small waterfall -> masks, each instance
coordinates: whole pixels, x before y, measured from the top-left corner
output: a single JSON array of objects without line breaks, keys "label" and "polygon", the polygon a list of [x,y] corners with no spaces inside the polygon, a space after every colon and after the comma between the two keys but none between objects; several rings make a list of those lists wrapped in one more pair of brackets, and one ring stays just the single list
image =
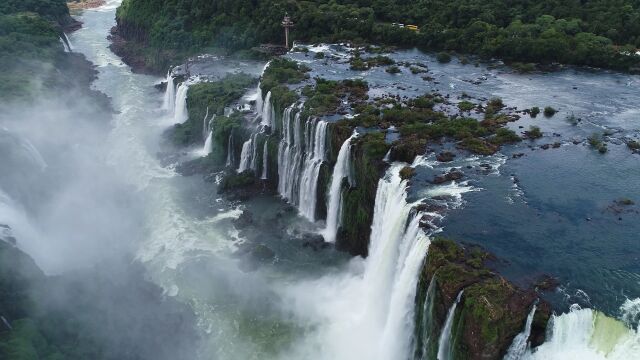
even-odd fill
[{"label": "small waterfall", "polygon": [[176,100],[176,89],[175,82],[170,69],[167,73],[166,82],[167,84],[164,96],[163,101],[162,109],[172,113],[174,112]]},{"label": "small waterfall", "polygon": [[208,137],[210,132],[209,129],[209,120],[208,122],[209,106],[208,108],[207,106],[206,111],[203,121],[203,128],[202,132],[203,140],[207,138]]},{"label": "small waterfall", "polygon": [[72,53],[74,49],[67,35],[63,32],[61,37],[59,37],[61,43],[63,44],[64,50],[67,53]]},{"label": "small waterfall", "polygon": [[257,88],[256,93],[255,112],[258,114],[262,114],[263,110],[263,96],[261,88],[261,84],[259,81]]},{"label": "small waterfall", "polygon": [[350,158],[351,140],[357,136],[357,133],[355,133],[343,143],[339,151],[336,163],[334,167],[329,190],[329,195],[327,207],[327,216],[326,227],[323,233],[325,241],[331,243],[335,242],[341,216],[342,190],[341,186],[344,178],[347,177],[350,172]]},{"label": "small waterfall", "polygon": [[525,327],[522,332],[517,335],[514,339],[503,360],[519,360],[523,357],[526,352],[529,345],[528,341],[531,331],[533,319],[537,308],[538,307],[534,304],[526,320]]},{"label": "small waterfall", "polygon": [[274,111],[273,106],[271,102],[271,92],[270,90],[267,94],[261,109],[262,113],[262,118],[261,125],[266,126],[271,126],[273,119],[273,115],[272,117]]},{"label": "small waterfall", "polygon": [[455,316],[455,311],[459,302],[460,302],[463,293],[463,289],[458,295],[455,302],[449,310],[445,323],[441,333],[439,341],[439,345],[437,357],[438,360],[449,360],[452,350],[451,345],[451,341],[453,321]]},{"label": "small waterfall", "polygon": [[258,160],[258,143],[257,139],[258,133],[254,133],[252,136],[251,149],[251,158],[249,167],[256,173],[257,172]]},{"label": "small waterfall", "polygon": [[174,122],[181,124],[188,120],[187,100],[187,96],[189,84],[186,82],[182,82],[178,87],[176,92],[176,96],[174,112]]},{"label": "small waterfall", "polygon": [[307,131],[305,131],[306,141],[306,157],[304,163],[299,189],[299,209],[301,214],[311,221],[316,221],[315,216],[317,201],[317,190],[318,180],[322,163],[325,159],[327,122],[319,120],[312,123],[307,122]]},{"label": "small waterfall", "polygon": [[421,311],[421,315],[419,320],[417,336],[416,340],[420,346],[416,348],[416,353],[415,360],[426,360],[432,335],[433,320],[432,318],[435,296],[436,276],[434,275],[431,280],[426,291],[425,298]]},{"label": "small waterfall", "polygon": [[238,173],[241,173],[248,169],[249,169],[250,163],[250,158],[252,150],[252,147],[253,137],[246,140],[243,144],[241,152],[241,157],[239,167],[237,170]]},{"label": "small waterfall", "polygon": [[229,136],[228,142],[227,157],[226,166],[229,167],[233,167],[235,163],[234,142],[233,134],[231,133]]},{"label": "small waterfall", "polygon": [[263,148],[263,164],[261,180],[266,180],[268,175],[268,140],[265,140]]}]

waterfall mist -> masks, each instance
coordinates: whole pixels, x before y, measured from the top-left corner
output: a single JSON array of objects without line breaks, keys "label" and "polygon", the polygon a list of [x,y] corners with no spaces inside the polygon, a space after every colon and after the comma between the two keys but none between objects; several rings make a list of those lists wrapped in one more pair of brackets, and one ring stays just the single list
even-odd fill
[{"label": "waterfall mist", "polygon": [[[145,225],[144,200],[136,187],[129,182],[113,149],[115,143],[127,141],[111,131],[111,111],[85,91],[71,89],[64,95],[45,94],[29,105],[0,103],[0,223],[7,234],[16,239],[16,246],[32,258],[49,278],[32,286],[31,294],[35,313],[30,315],[38,319],[44,317],[64,327],[66,321],[75,322],[72,330],[86,335],[77,347],[87,346],[104,353],[106,358],[122,358],[123,354],[146,359],[171,359],[183,354],[190,358],[198,335],[193,331],[195,319],[189,308],[163,297],[161,289],[146,280],[143,269],[134,260],[136,243],[148,233]],[[67,332],[57,331],[59,337],[65,337]]]}]

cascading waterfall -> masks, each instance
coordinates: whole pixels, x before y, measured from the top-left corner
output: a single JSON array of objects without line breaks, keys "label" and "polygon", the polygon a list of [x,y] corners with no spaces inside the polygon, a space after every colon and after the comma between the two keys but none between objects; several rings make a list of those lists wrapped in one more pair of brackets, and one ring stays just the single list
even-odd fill
[{"label": "cascading waterfall", "polygon": [[279,194],[285,199],[293,204],[297,203],[298,187],[299,184],[298,179],[299,170],[301,166],[303,155],[303,148],[300,123],[301,121],[300,106],[297,110],[292,123],[292,114],[296,105],[292,105],[283,112],[283,130],[278,152],[278,167],[279,181],[278,186]]},{"label": "cascading waterfall", "polygon": [[430,343],[430,340],[433,335],[431,332],[433,321],[432,317],[435,297],[436,275],[434,275],[429,284],[426,293],[424,302],[421,311],[422,316],[419,319],[419,332],[416,334],[419,339],[414,339],[420,341],[420,347],[416,349],[416,353],[415,360],[425,360],[428,353],[428,347]]},{"label": "cascading waterfall", "polygon": [[452,348],[451,347],[452,326],[457,306],[460,301],[463,294],[463,289],[458,295],[455,302],[449,310],[445,323],[441,333],[439,341],[439,345],[437,357],[438,360],[449,360],[450,358]]},{"label": "cascading waterfall", "polygon": [[253,173],[257,172],[258,160],[258,141],[257,135],[258,137],[258,133],[254,133],[252,136],[251,149],[251,156],[250,163],[249,167],[255,172]]},{"label": "cascading waterfall", "polygon": [[270,126],[272,125],[274,109],[271,100],[271,92],[270,90],[267,94],[263,104],[261,104],[261,108],[258,108],[258,111],[261,111],[262,115],[262,118],[261,125],[266,126]]},{"label": "cascading waterfall", "polygon": [[188,119],[187,100],[187,96],[189,84],[185,81],[180,84],[177,89],[176,93],[176,97],[174,111],[174,122],[180,124],[184,123]]},{"label": "cascading waterfall", "polygon": [[255,112],[258,114],[262,114],[263,110],[263,105],[264,107],[261,85],[260,81],[257,87],[256,93]]},{"label": "cascading waterfall", "polygon": [[526,320],[525,327],[522,332],[517,335],[514,339],[503,360],[518,360],[522,358],[526,352],[529,345],[528,341],[531,331],[533,319],[537,308],[538,307],[534,304]]},{"label": "cascading waterfall", "polygon": [[609,317],[598,311],[590,309],[582,309],[577,305],[573,305],[568,313],[553,316],[549,323],[551,327],[551,336],[546,342],[534,349],[528,350],[522,358],[526,360],[623,360],[640,359],[640,332],[629,328],[621,321]]},{"label": "cascading waterfall", "polygon": [[266,180],[268,176],[268,140],[265,140],[263,148],[263,164],[261,180]]},{"label": "cascading waterfall", "polygon": [[203,140],[207,138],[209,134],[209,120],[208,122],[209,106],[208,108],[207,106],[206,111],[203,121],[203,128],[202,132]]},{"label": "cascading waterfall", "polygon": [[333,243],[335,242],[340,220],[342,197],[342,190],[341,186],[344,178],[347,177],[350,172],[351,154],[350,155],[351,144],[351,140],[358,135],[354,132],[342,145],[339,151],[336,163],[334,167],[329,190],[329,194],[327,206],[327,214],[326,227],[323,232],[323,236],[326,242]]},{"label": "cascading waterfall", "polygon": [[229,167],[233,167],[235,163],[234,142],[233,134],[232,133],[229,135],[228,144],[227,155],[226,166]]},{"label": "cascading waterfall", "polygon": [[405,164],[396,163],[392,165],[384,177],[379,181],[376,196],[370,244],[364,279],[366,289],[364,295],[366,300],[365,309],[366,316],[370,318],[374,325],[382,329],[377,358],[382,359],[389,359],[393,358],[404,359],[408,358],[409,349],[413,328],[414,303],[419,270],[424,261],[430,241],[419,225],[421,214],[412,210],[414,204],[407,203],[407,181],[401,179],[399,173]]},{"label": "cascading waterfall", "polygon": [[239,167],[237,170],[238,173],[241,173],[249,169],[250,163],[250,158],[252,150],[252,146],[253,136],[243,143],[243,144],[241,152],[241,157]]},{"label": "cascading waterfall", "polygon": [[164,96],[163,101],[162,109],[173,113],[175,108],[176,98],[176,90],[175,81],[172,75],[171,69],[167,73],[166,82],[167,84]]},{"label": "cascading waterfall", "polygon": [[300,181],[299,192],[299,209],[301,214],[311,221],[316,221],[315,216],[317,201],[317,190],[318,180],[322,163],[325,159],[326,143],[327,122],[320,120],[313,122],[307,121],[307,129],[305,132],[306,156]]}]

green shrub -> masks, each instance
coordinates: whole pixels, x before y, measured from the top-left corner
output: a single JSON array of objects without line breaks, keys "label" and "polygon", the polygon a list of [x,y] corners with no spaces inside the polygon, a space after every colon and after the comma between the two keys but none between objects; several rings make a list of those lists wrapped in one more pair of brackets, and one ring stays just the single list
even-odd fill
[{"label": "green shrub", "polygon": [[401,71],[399,67],[394,65],[395,66],[392,66],[388,67],[385,71],[390,74],[396,74],[401,73]]},{"label": "green shrub", "polygon": [[529,112],[531,117],[533,118],[537,117],[537,116],[540,112],[540,108],[538,107],[532,107]]},{"label": "green shrub", "polygon": [[557,110],[550,106],[548,106],[544,108],[544,115],[547,117],[553,117],[557,112]]},{"label": "green shrub", "polygon": [[449,53],[445,52],[439,52],[436,56],[436,60],[440,63],[449,63],[451,60],[451,56]]},{"label": "green shrub", "polygon": [[525,132],[528,138],[531,139],[537,139],[542,137],[543,135],[539,127],[537,126],[530,126],[529,130]]},{"label": "green shrub", "polygon": [[469,111],[473,110],[476,106],[474,103],[467,101],[462,101],[458,103],[458,108],[462,111]]}]

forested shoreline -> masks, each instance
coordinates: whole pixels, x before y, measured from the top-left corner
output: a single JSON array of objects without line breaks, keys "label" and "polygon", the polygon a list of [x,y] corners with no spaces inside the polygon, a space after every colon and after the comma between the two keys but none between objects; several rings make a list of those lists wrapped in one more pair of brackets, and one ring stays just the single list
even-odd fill
[{"label": "forested shoreline", "polygon": [[[403,1],[379,0],[305,1],[289,0],[243,1],[221,0],[212,1],[198,0],[181,1],[173,0],[125,0],[117,13],[119,35],[146,48],[137,54],[144,58],[153,70],[160,71],[171,60],[178,60],[207,48],[223,48],[232,52],[245,51],[261,43],[278,43],[284,40],[280,22],[284,14],[289,13],[296,24],[292,35],[294,39],[309,42],[348,42],[382,44],[479,55],[484,58],[500,58],[510,62],[535,63],[559,63],[607,68],[625,71],[638,71],[640,62],[640,56],[636,55],[640,44],[640,4],[637,0],[550,1],[507,1],[503,0],[481,1],[445,1],[437,0]],[[418,33],[393,23],[414,24],[421,28]]]}]

